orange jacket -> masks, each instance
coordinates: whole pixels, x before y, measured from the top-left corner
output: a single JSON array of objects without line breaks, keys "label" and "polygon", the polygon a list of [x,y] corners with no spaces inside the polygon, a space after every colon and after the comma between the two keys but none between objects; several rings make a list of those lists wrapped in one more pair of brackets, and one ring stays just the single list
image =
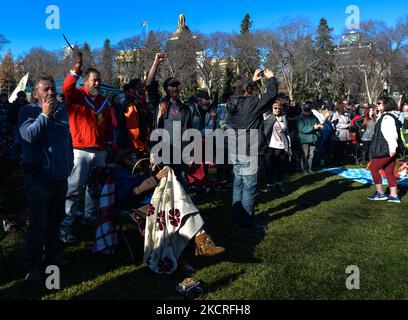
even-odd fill
[{"label": "orange jacket", "polygon": [[102,148],[107,144],[113,142],[113,128],[110,107],[106,97],[102,95],[97,96],[93,102],[86,87],[76,88],[76,83],[79,77],[72,74],[67,75],[62,86],[62,90],[66,100],[70,130],[74,148]]},{"label": "orange jacket", "polygon": [[[126,106],[124,111],[124,115],[126,120],[126,124],[127,132],[129,136],[132,146],[136,149],[145,154],[148,150],[148,141],[150,136],[151,130],[149,127],[146,106],[146,102],[140,99],[133,95],[128,93],[128,95],[134,99],[133,102],[129,102]],[[143,135],[141,128],[141,121],[143,121],[146,129],[146,131]],[[135,103],[136,99],[139,103],[139,111],[143,114],[139,114],[138,109]]]}]

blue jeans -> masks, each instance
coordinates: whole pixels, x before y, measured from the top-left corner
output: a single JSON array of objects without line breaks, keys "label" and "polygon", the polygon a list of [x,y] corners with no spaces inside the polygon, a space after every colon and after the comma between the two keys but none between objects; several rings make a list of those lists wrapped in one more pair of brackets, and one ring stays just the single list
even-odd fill
[{"label": "blue jeans", "polygon": [[248,167],[248,162],[238,162],[234,166],[234,177],[235,175],[233,186],[233,205],[234,223],[240,225],[244,227],[250,227],[254,222],[254,204],[257,191],[258,169],[254,170]]}]

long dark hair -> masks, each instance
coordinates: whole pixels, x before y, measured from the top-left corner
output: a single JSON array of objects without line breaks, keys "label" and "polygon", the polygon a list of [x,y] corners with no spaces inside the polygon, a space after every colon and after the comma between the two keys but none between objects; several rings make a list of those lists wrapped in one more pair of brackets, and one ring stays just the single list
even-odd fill
[{"label": "long dark hair", "polygon": [[377,117],[377,116],[375,112],[375,106],[371,104],[369,104],[369,106],[365,108],[364,113],[364,117],[363,126],[367,126],[371,119],[370,118],[370,111],[372,108],[373,112],[372,118],[375,122]]},{"label": "long dark hair", "polygon": [[398,107],[395,101],[391,98],[386,96],[382,96],[377,100],[383,102],[384,106],[384,112],[388,112],[396,110],[398,110]]}]

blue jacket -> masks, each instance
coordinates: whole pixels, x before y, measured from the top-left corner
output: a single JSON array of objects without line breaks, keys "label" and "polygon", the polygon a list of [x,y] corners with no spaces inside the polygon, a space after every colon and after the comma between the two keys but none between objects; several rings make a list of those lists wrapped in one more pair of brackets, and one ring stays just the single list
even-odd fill
[{"label": "blue jacket", "polygon": [[22,167],[26,173],[37,173],[51,180],[63,180],[70,176],[73,165],[73,153],[72,144],[67,117],[67,112],[64,104],[60,104],[52,116],[48,117],[42,113],[42,109],[40,104],[31,104],[22,107],[19,112],[18,123],[19,132],[21,137],[23,153],[22,162]]}]

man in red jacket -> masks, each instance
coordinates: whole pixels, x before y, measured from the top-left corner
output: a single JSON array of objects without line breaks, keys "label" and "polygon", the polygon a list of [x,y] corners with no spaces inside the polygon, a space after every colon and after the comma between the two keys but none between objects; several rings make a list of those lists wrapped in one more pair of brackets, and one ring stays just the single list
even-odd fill
[{"label": "man in red jacket", "polygon": [[[76,237],[72,233],[72,226],[75,216],[79,210],[78,205],[80,192],[83,191],[89,175],[94,168],[100,165],[105,165],[105,161],[108,147],[112,144],[113,136],[113,128],[111,114],[108,101],[106,97],[100,94],[101,75],[98,70],[91,68],[86,70],[84,74],[84,86],[79,89],[75,87],[77,82],[82,73],[82,53],[77,50],[74,54],[76,65],[66,77],[62,86],[62,90],[66,99],[67,110],[74,151],[74,166],[71,174],[68,180],[68,188],[66,204],[66,217],[61,225],[61,240],[65,243],[73,243],[77,241]],[[90,223],[94,222],[97,203],[86,190],[85,195],[85,200],[83,222]]]}]

